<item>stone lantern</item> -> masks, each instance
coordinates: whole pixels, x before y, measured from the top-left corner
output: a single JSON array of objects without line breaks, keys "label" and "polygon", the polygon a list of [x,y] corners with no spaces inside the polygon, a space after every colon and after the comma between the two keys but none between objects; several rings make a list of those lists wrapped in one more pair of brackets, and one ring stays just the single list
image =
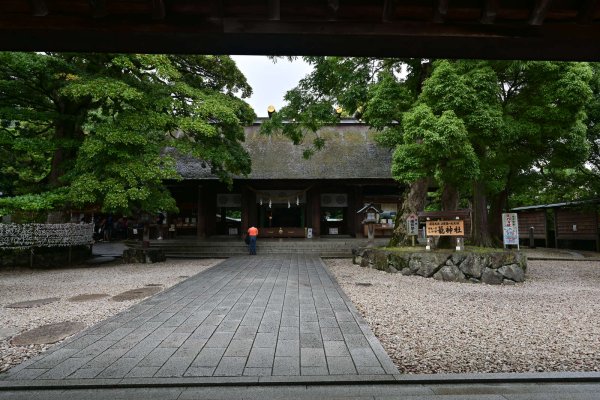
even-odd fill
[{"label": "stone lantern", "polygon": [[375,224],[379,222],[379,216],[382,211],[377,208],[371,203],[364,205],[364,207],[357,211],[357,214],[363,214],[363,219],[362,224],[367,226],[368,238],[369,245],[373,245],[374,238]]}]

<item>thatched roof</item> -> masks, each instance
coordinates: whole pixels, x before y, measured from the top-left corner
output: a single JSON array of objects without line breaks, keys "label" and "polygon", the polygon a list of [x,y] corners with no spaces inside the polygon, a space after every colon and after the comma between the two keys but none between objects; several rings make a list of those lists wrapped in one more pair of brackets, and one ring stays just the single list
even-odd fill
[{"label": "thatched roof", "polygon": [[[303,152],[313,140],[314,134],[308,134],[305,139],[306,145],[295,145],[288,139],[280,135],[264,136],[259,133],[260,122],[246,129],[246,139],[244,146],[251,156],[252,170],[248,177],[237,177],[241,179],[356,179],[372,178],[387,179],[391,178],[391,151],[376,144],[374,140],[375,133],[365,125],[354,122],[345,121],[336,126],[320,130],[318,135],[326,140],[325,148],[317,152],[309,159],[303,159]],[[183,157],[178,160],[177,169],[184,179],[214,179],[209,167],[199,160],[188,157]]]}]

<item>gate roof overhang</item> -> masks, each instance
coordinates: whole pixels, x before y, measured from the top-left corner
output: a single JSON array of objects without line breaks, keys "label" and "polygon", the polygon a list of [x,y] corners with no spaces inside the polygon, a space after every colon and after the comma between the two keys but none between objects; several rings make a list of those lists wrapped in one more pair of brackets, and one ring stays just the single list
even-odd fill
[{"label": "gate roof overhang", "polygon": [[346,0],[1,0],[0,5],[0,50],[176,53],[284,55],[328,55],[390,57],[513,59],[578,60],[600,60],[600,0]]}]

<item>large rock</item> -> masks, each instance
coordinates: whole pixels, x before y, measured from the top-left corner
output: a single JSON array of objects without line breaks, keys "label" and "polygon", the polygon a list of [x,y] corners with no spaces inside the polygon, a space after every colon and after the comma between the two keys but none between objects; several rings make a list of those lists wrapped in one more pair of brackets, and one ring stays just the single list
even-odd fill
[{"label": "large rock", "polygon": [[153,263],[162,262],[166,261],[166,257],[162,249],[145,249],[129,248],[123,251],[123,259],[124,263]]},{"label": "large rock", "polygon": [[493,285],[497,285],[502,284],[504,278],[502,274],[495,269],[486,267],[482,272],[481,281],[488,284]]},{"label": "large rock", "polygon": [[519,257],[521,253],[517,253],[512,251],[500,251],[492,253],[488,256],[489,258],[489,267],[497,269],[504,265],[519,263]]},{"label": "large rock", "polygon": [[374,257],[374,251],[371,249],[364,249],[362,253],[358,253],[361,255],[360,264],[361,267],[366,268],[370,267],[370,263],[371,264]]},{"label": "large rock", "polygon": [[445,265],[437,272],[432,277],[437,280],[459,282],[466,282],[467,280],[465,276],[457,266],[453,265]]},{"label": "large rock", "polygon": [[388,266],[388,257],[387,252],[381,251],[379,252],[375,252],[373,255],[373,268],[374,268],[381,271],[386,271]]},{"label": "large rock", "polygon": [[459,265],[470,255],[463,252],[456,252],[454,253],[453,253],[450,259],[454,265],[458,266]]},{"label": "large rock", "polygon": [[413,256],[409,262],[409,268],[414,274],[419,275],[425,277],[430,277],[434,275],[445,263],[449,256],[448,254],[436,253],[429,254],[413,254]]},{"label": "large rock", "polygon": [[404,253],[390,252],[388,260],[390,266],[394,267],[396,270],[400,271],[406,268],[409,268],[409,261],[412,253]]},{"label": "large rock", "polygon": [[464,260],[458,265],[459,269],[467,276],[479,279],[481,276],[484,269],[488,264],[488,258],[484,255],[474,254],[472,253],[465,256]]},{"label": "large rock", "polygon": [[506,278],[516,282],[523,282],[525,278],[525,274],[522,268],[517,264],[509,264],[511,265],[506,265],[499,268],[498,271],[500,273]]}]

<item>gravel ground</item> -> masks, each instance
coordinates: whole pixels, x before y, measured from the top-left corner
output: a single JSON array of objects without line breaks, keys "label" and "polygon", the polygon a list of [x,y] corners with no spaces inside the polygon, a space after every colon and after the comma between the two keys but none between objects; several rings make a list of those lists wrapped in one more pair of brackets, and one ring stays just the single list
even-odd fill
[{"label": "gravel ground", "polygon": [[[119,302],[114,301],[109,297],[91,301],[77,302],[67,301],[71,297],[84,294],[106,294],[113,296],[125,291],[159,283],[165,289],[222,261],[214,259],[201,260],[172,260],[154,265],[116,263],[102,266],[47,270],[19,269],[8,271],[0,271],[0,332],[4,331],[23,332],[43,325],[71,320],[83,322],[88,327],[120,312],[143,300],[142,299]],[[49,348],[52,345],[13,346],[7,338],[0,340],[0,373]],[[38,307],[19,309],[5,308],[6,305],[18,302],[59,296],[59,301]]]},{"label": "gravel ground", "polygon": [[[414,276],[402,276],[354,266],[349,260],[325,260],[345,291],[368,322],[402,373],[418,373],[600,371],[600,261],[530,261],[527,282],[513,286],[492,286],[441,282]],[[23,269],[0,272],[0,331],[8,329],[19,333],[42,325],[70,320],[83,321],[88,327],[121,311],[142,300],[116,302],[108,298],[83,302],[71,302],[67,299],[76,295],[104,293],[113,296],[122,292],[158,283],[165,289],[216,264],[221,260],[170,260],[156,266],[115,264],[106,266],[48,270]],[[0,343],[0,372],[46,350],[50,345],[13,346],[4,338]],[[28,309],[4,309],[8,303],[60,296],[59,302]]]},{"label": "gravel ground", "polygon": [[[463,373],[581,371],[600,371],[600,261],[530,261],[526,282],[512,286],[495,286],[445,282],[420,277],[386,273],[353,265],[350,260],[325,260],[327,264],[344,290],[370,325],[401,373]],[[372,286],[356,285],[370,282]]]}]

